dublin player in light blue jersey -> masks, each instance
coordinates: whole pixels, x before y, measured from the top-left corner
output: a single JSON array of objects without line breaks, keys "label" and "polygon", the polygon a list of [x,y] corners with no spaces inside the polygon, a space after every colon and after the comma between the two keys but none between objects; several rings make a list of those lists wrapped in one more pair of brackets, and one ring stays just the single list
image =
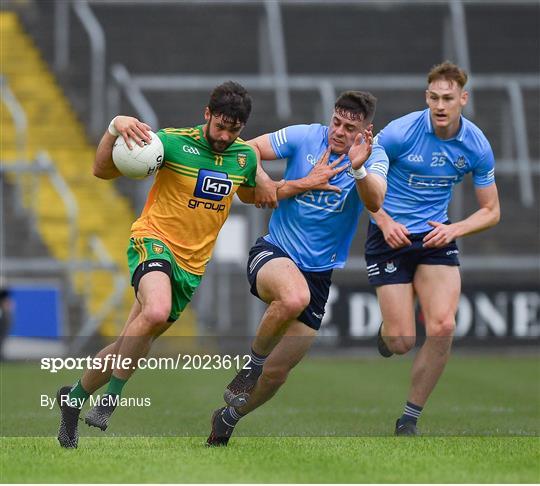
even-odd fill
[{"label": "dublin player in light blue jersey", "polygon": [[[287,183],[276,190],[280,205],[272,214],[267,235],[258,239],[248,255],[247,271],[252,293],[268,304],[252,344],[250,368],[241,370],[225,390],[224,398],[228,406],[215,411],[212,420],[212,429],[207,445],[226,445],[239,419],[269,400],[286,380],[289,372],[302,358],[311,346],[323,319],[331,281],[332,269],[344,267],[363,205],[374,212],[380,208],[385,194],[388,159],[383,149],[372,141],[371,124],[374,115],[376,100],[371,94],[357,91],[349,91],[340,95],[335,104],[335,110],[329,127],[318,124],[290,126],[254,139],[250,143],[262,160],[287,159],[285,178]],[[335,166],[336,175],[317,190],[306,190],[303,186],[303,179],[321,165]]]},{"label": "dublin player in light blue jersey", "polygon": [[[464,89],[467,79],[466,73],[456,65],[446,62],[434,67],[428,75],[426,98],[428,110],[411,113],[388,124],[374,139],[384,147],[389,158],[388,187],[384,207],[372,215],[365,252],[369,282],[375,286],[383,318],[378,339],[379,352],[386,357],[396,354],[405,354],[415,346],[415,295],[419,300],[425,320],[427,338],[415,358],[408,398],[402,415],[396,422],[395,431],[396,435],[417,435],[417,421],[427,400],[439,379],[449,357],[461,287],[456,239],[494,226],[500,219],[499,201],[494,175],[494,158],[490,144],[480,129],[461,115],[469,94]],[[453,187],[471,172],[479,209],[461,221],[449,222],[447,213]]]}]

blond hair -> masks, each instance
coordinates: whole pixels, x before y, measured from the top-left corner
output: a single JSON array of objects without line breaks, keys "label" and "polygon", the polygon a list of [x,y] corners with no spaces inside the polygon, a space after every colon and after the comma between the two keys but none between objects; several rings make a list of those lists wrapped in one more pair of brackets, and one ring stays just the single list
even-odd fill
[{"label": "blond hair", "polygon": [[455,64],[449,61],[446,61],[438,65],[434,65],[428,74],[428,85],[434,81],[440,79],[444,79],[448,81],[452,81],[458,84],[462,89],[468,81],[468,76],[466,72],[461,68]]}]

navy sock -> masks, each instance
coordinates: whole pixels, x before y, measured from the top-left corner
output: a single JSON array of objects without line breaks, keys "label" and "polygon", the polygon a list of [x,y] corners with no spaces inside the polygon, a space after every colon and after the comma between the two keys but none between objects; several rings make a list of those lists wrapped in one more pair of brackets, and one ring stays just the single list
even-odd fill
[{"label": "navy sock", "polygon": [[415,425],[423,409],[423,407],[416,405],[411,402],[407,401],[404,410],[403,414],[399,420],[399,424],[402,424],[406,422],[413,422]]},{"label": "navy sock", "polygon": [[261,375],[262,371],[265,361],[269,355],[264,356],[257,353],[251,347],[250,357],[250,361],[248,365],[249,367],[255,375]]},{"label": "navy sock", "polygon": [[226,408],[222,414],[222,418],[224,422],[228,425],[232,427],[234,427],[243,416],[242,414],[237,411],[234,407],[230,406]]}]

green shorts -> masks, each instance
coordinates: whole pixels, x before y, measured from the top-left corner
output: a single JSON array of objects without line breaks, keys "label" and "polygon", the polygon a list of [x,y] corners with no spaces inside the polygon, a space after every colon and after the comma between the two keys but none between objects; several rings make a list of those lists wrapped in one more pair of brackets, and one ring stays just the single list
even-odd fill
[{"label": "green shorts", "polygon": [[[137,294],[139,282],[143,275],[152,271],[162,271],[168,274],[171,280],[172,294],[171,312],[168,321],[173,322],[177,320],[182,312],[193,297],[194,292],[201,282],[202,276],[190,273],[178,266],[174,257],[168,247],[162,242],[156,239],[139,237],[131,239],[127,250],[128,264],[131,276],[131,283]],[[142,263],[154,261],[154,266]]]}]

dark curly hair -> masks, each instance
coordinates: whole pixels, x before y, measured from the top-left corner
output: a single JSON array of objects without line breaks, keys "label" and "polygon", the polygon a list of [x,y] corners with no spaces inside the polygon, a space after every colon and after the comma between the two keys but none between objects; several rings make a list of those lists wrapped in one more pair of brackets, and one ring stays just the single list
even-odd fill
[{"label": "dark curly hair", "polygon": [[375,113],[377,100],[375,96],[368,92],[358,91],[346,91],[341,93],[335,103],[335,111],[341,115],[354,120],[359,120],[366,121],[369,123],[373,120]]},{"label": "dark curly hair", "polygon": [[252,100],[246,89],[238,83],[232,81],[228,81],[216,87],[212,92],[207,106],[212,115],[220,115],[232,122],[238,122],[246,124],[251,112]]}]

